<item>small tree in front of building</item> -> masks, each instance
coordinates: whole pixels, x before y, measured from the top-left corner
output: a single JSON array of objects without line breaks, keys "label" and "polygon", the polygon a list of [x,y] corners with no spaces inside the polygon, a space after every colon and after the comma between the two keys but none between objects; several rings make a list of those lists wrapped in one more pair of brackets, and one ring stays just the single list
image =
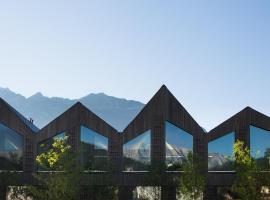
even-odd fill
[{"label": "small tree in front of building", "polygon": [[202,163],[199,162],[194,156],[192,152],[189,152],[186,159],[181,166],[182,172],[179,177],[178,176],[176,180],[178,187],[178,195],[179,195],[181,199],[190,200],[197,200],[202,198],[203,197],[203,193],[205,186],[205,177],[202,173]]},{"label": "small tree in front of building", "polygon": [[18,188],[12,192],[11,196],[12,199],[21,199],[22,196],[28,196],[35,200],[75,200],[79,193],[80,172],[80,168],[76,164],[77,155],[72,151],[70,146],[67,142],[68,138],[66,137],[63,139],[55,139],[49,149],[44,152],[40,154],[35,158],[39,168],[43,170],[36,173],[35,177],[38,183],[38,186],[27,186]]},{"label": "small tree in front of building", "polygon": [[250,156],[250,152],[249,148],[245,146],[244,142],[238,140],[234,145],[234,157],[236,169],[236,178],[232,188],[233,192],[235,192],[240,199],[245,200],[260,200],[263,198],[262,193],[262,186],[269,185],[270,177],[269,173],[262,173],[260,168],[255,159],[254,159]]},{"label": "small tree in front of building", "polygon": [[267,148],[264,154],[265,159],[268,161],[268,166],[270,166],[270,148]]}]

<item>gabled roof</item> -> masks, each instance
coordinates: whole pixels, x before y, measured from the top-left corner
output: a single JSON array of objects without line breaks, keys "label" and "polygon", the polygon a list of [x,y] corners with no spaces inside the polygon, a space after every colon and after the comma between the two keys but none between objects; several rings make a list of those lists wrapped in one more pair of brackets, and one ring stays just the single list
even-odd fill
[{"label": "gabled roof", "polygon": [[246,126],[252,125],[263,129],[270,130],[270,117],[262,113],[257,111],[251,107],[247,107],[242,110],[231,117],[216,127],[211,130],[208,135],[209,140],[213,140],[236,130],[242,129],[248,127]]},{"label": "gabled roof", "polygon": [[[163,121],[168,121],[172,123],[182,129],[191,134],[200,133],[204,133],[203,129],[199,125],[173,95],[164,84],[162,86],[150,100],[124,130],[123,133],[128,135],[132,134],[132,137],[136,137],[138,133],[139,134],[151,128],[151,121],[156,117],[161,116]],[[131,136],[127,136],[129,141]]]},{"label": "gabled roof", "polygon": [[73,127],[82,125],[92,129],[94,131],[99,133],[103,135],[104,134],[110,130],[110,133],[117,133],[117,130],[112,127],[102,119],[95,114],[82,104],[79,102],[77,102],[67,110],[48,124],[39,131],[37,135],[38,140],[41,141],[44,139],[52,137],[61,132]]},{"label": "gabled roof", "polygon": [[39,130],[39,128],[38,128],[32,123],[27,119],[20,113],[10,105],[4,100],[0,97],[0,101],[5,105],[12,111],[16,114],[17,118],[18,116],[22,122],[30,129],[35,133],[37,133]]}]

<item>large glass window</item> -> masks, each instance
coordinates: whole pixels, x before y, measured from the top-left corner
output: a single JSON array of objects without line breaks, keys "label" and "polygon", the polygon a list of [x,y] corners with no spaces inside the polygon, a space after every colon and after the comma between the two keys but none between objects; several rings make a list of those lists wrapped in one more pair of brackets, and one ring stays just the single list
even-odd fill
[{"label": "large glass window", "polygon": [[208,143],[208,170],[211,171],[227,171],[234,170],[233,151],[233,147],[235,140],[235,136],[234,132],[233,132],[226,135]]},{"label": "large glass window", "polygon": [[39,143],[38,150],[38,154],[40,154],[47,151],[48,149],[49,151],[49,149],[53,143],[54,140],[57,139],[65,139],[63,138],[67,135],[66,134],[65,132],[62,132],[55,135],[55,136]]},{"label": "large glass window", "polygon": [[[64,139],[66,135],[66,132],[62,132],[55,135],[55,136],[39,143],[38,148],[38,154],[41,154],[48,151],[50,149],[51,149],[53,143],[55,139]],[[39,171],[44,171],[49,169],[44,169],[44,168],[38,165],[37,167]]]},{"label": "large glass window", "polygon": [[150,154],[151,144],[151,132],[152,131],[148,130],[134,139],[125,144],[124,144],[123,148],[124,164],[124,170],[129,171],[135,171],[148,170],[151,162]]},{"label": "large glass window", "polygon": [[23,143],[23,137],[19,134],[7,127],[2,124],[0,124],[0,170],[22,170],[22,163]]},{"label": "large glass window", "polygon": [[161,187],[157,186],[137,186],[133,191],[133,200],[151,200],[156,200],[161,199]]},{"label": "large glass window", "polygon": [[265,131],[267,130],[262,129],[252,126],[250,126],[250,144],[251,156],[255,158],[257,162],[262,169],[269,170],[270,168],[270,131]]},{"label": "large glass window", "polygon": [[166,122],[166,163],[168,167],[168,170],[177,170],[181,169],[181,165],[187,160],[188,153],[193,151],[193,136],[190,134],[172,124],[168,122]]},{"label": "large glass window", "polygon": [[83,126],[81,126],[81,151],[80,149],[81,155],[81,163],[85,170],[99,170],[104,171],[108,170],[109,165],[108,164],[108,138],[105,137]]}]

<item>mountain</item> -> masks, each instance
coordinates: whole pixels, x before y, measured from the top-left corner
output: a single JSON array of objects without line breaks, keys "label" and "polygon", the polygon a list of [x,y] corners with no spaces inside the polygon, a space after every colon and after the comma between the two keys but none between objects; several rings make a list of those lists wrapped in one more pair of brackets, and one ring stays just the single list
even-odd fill
[{"label": "mountain", "polygon": [[209,170],[214,171],[224,171],[224,169],[227,170],[232,170],[234,169],[233,164],[234,163],[232,157],[227,156],[217,153],[209,153],[208,160],[208,166]]},{"label": "mountain", "polygon": [[34,123],[37,127],[41,128],[57,117],[69,108],[78,101],[85,105],[89,109],[103,119],[109,124],[118,130],[121,131],[126,127],[139,112],[143,108],[144,104],[140,102],[131,100],[127,100],[122,98],[118,98],[101,93],[95,94],[92,93],[79,99],[70,99],[58,97],[54,97],[50,98],[45,96],[39,92],[27,98],[20,94],[17,94],[7,88],[0,88],[0,97],[9,103],[13,107],[17,110],[27,118],[34,118]]}]

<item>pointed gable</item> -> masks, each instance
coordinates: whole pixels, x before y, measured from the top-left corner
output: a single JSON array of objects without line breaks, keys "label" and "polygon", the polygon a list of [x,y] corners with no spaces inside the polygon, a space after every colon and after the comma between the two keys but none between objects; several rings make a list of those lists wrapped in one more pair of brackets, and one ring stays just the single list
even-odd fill
[{"label": "pointed gable", "polygon": [[249,125],[251,125],[262,128],[263,129],[270,130],[270,117],[267,116],[249,107],[247,107],[242,110],[225,121],[210,131],[209,132],[208,137],[208,141],[210,141],[214,140],[219,137],[223,136],[229,133],[233,132],[237,130],[239,133],[237,139],[247,139],[246,133],[250,132],[248,131]]},{"label": "pointed gable", "polygon": [[144,107],[140,112],[124,130],[124,140],[125,142],[137,136],[138,133],[142,133],[147,130],[153,127],[153,123],[157,122],[159,120],[168,121],[193,135],[197,134],[195,133],[203,134],[204,132],[202,128],[199,125],[179,102],[174,96],[167,88],[164,84]]},{"label": "pointed gable", "polygon": [[30,130],[29,132],[33,133],[37,133],[39,130],[36,126],[27,119],[20,113],[5,101],[1,98],[0,99],[0,123],[2,123],[9,127],[18,131],[19,132],[27,132],[23,130],[21,131],[17,130],[20,129],[26,129]]}]

